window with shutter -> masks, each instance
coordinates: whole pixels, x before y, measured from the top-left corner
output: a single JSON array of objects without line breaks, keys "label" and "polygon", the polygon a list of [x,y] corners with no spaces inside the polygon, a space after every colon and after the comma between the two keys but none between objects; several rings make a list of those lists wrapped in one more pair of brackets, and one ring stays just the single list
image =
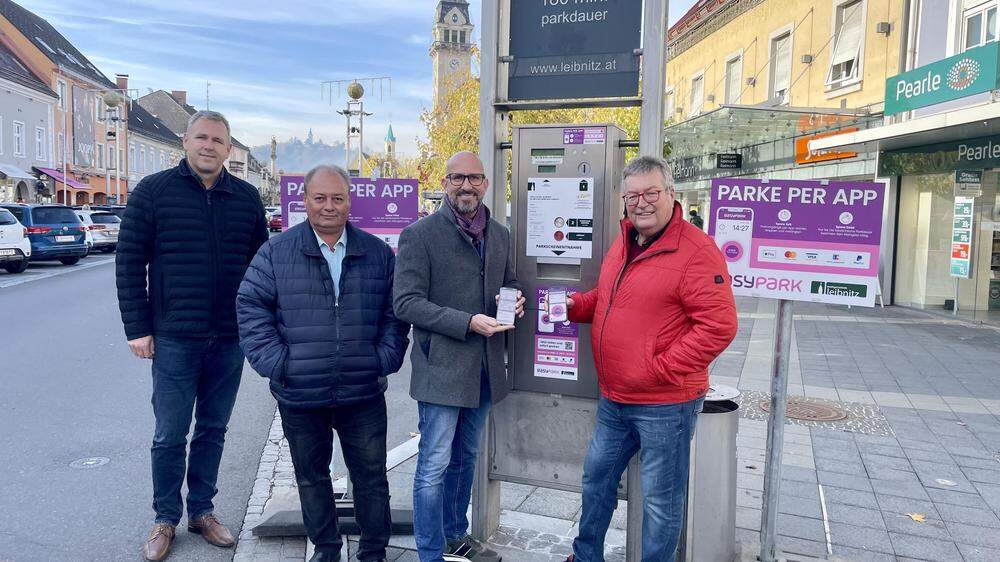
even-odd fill
[{"label": "window with shutter", "polygon": [[864,34],[864,17],[863,2],[859,0],[839,5],[835,12],[835,29],[834,44],[831,54],[829,71],[827,75],[826,86],[833,88],[840,87],[859,78],[859,61]]},{"label": "window with shutter", "polygon": [[772,39],[770,60],[771,72],[771,86],[769,99],[778,100],[782,103],[788,103],[788,92],[790,85],[791,67],[792,63],[791,56],[791,34],[787,33]]},{"label": "window with shutter", "polygon": [[730,104],[735,104],[739,103],[741,93],[742,69],[742,57],[738,57],[728,60],[726,64],[725,91],[725,103]]}]

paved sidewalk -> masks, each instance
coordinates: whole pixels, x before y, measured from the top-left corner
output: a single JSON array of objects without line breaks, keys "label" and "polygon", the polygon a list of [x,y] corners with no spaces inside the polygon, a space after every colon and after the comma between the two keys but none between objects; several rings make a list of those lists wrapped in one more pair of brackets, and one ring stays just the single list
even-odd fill
[{"label": "paved sidewalk", "polygon": [[[840,560],[999,561],[1000,551],[1000,329],[896,307],[867,309],[796,303],[789,392],[807,406],[847,411],[847,420],[821,423],[790,420],[786,426],[779,508],[779,547],[789,553]],[[751,560],[758,550],[765,452],[767,414],[759,405],[767,403],[775,302],[739,299],[740,331],[732,346],[712,366],[713,383],[735,385],[743,391],[738,440],[737,536],[745,560]],[[502,526],[491,540],[509,562],[562,561],[568,552],[580,513],[580,495],[508,483],[502,484]],[[303,539],[256,539],[249,533],[270,497],[294,492],[294,478],[277,421],[268,439],[235,559],[259,561],[304,560],[307,546]],[[394,506],[410,507],[413,458],[389,472]],[[607,538],[606,560],[624,561],[624,501],[620,503]],[[394,537],[390,560],[415,561],[411,537]]]}]

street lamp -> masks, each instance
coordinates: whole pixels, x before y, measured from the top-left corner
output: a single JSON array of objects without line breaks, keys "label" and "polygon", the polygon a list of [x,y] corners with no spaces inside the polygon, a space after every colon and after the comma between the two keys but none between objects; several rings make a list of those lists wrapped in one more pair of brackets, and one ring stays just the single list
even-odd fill
[{"label": "street lamp", "polygon": [[[121,117],[119,112],[121,104],[125,101],[125,97],[117,90],[106,90],[101,96],[106,108],[105,121],[113,121],[115,128],[113,138],[114,142],[115,186],[115,203],[119,205],[121,198],[121,165],[122,155],[119,137]],[[108,171],[105,169],[106,192],[110,190],[110,177]],[[109,130],[106,134],[106,140],[111,141],[111,133]]]}]

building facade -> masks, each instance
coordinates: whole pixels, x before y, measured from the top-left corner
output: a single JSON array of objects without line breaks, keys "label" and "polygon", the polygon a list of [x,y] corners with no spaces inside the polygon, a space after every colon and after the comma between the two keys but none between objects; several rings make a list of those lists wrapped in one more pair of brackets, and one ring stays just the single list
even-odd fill
[{"label": "building facade", "polygon": [[105,94],[119,91],[118,85],[110,80],[47,21],[10,0],[0,0],[0,39],[25,67],[57,94],[53,122],[54,136],[52,169],[46,169],[46,175],[59,185],[53,187],[56,201],[74,204],[124,202],[127,190],[126,185],[118,192],[111,176],[121,158],[122,150],[108,152],[109,137],[114,138],[116,119],[127,119],[127,104],[120,104],[117,113],[112,113],[102,100]]},{"label": "building facade", "polygon": [[433,107],[437,108],[441,99],[467,79],[471,74],[472,35],[474,28],[470,16],[468,2],[464,0],[438,1],[433,29],[433,41],[430,48],[433,72]]},{"label": "building facade", "polygon": [[[681,204],[711,221],[710,196],[711,179],[722,177],[817,180],[871,181],[875,176],[877,150],[864,147],[857,150],[809,150],[809,140],[881,125],[885,79],[900,69],[905,13],[901,0],[700,0],[668,32],[665,140]],[[893,235],[891,226],[884,234],[883,254],[887,254]],[[879,273],[891,276],[891,261],[886,261]]]},{"label": "building facade", "polygon": [[55,93],[25,67],[7,47],[0,42],[0,201],[29,203],[47,201],[53,195],[47,183],[39,183],[34,167],[52,168],[53,113],[57,97]]},{"label": "building facade", "polygon": [[914,1],[908,26],[900,32],[909,43],[903,72],[887,78],[884,126],[815,140],[810,143],[816,150],[877,150],[879,155],[878,177],[890,183],[896,203],[892,218],[896,231],[892,302],[918,308],[956,311],[961,315],[993,323],[1000,322],[1000,115],[1000,107],[995,94],[1000,87],[996,61],[1000,55],[997,18],[998,2],[977,0]]},{"label": "building facade", "polygon": [[176,166],[185,155],[180,138],[139,104],[135,104],[129,115],[128,127],[129,133],[128,158],[131,163],[128,175],[129,185],[135,185],[146,176]]}]

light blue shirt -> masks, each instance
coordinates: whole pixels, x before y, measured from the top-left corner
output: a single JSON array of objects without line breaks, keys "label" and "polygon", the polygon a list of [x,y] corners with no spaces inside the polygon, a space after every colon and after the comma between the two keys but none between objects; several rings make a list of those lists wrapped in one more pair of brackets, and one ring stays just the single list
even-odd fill
[{"label": "light blue shirt", "polygon": [[346,255],[347,233],[346,225],[340,238],[334,245],[333,249],[314,231],[321,253],[328,265],[333,283],[336,297],[339,301],[339,283],[341,275],[343,261]]}]

